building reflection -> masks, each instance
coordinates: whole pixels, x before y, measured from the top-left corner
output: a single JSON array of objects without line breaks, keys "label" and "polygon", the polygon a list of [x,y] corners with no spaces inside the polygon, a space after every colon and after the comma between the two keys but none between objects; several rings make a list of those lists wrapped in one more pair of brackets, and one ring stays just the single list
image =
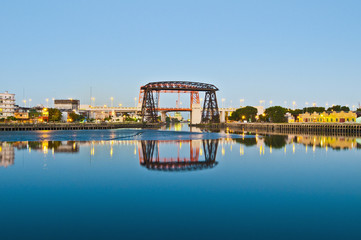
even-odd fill
[{"label": "building reflection", "polygon": [[[292,153],[296,153],[296,145],[304,145],[306,153],[310,148],[313,152],[318,148],[324,149],[327,151],[328,149],[337,150],[344,150],[361,149],[361,138],[352,137],[344,136],[331,136],[309,135],[292,135],[270,134],[254,134],[250,133],[230,132],[244,136],[240,138],[233,138],[232,141],[241,145],[240,150],[240,155],[245,155],[245,147],[257,146],[260,150],[260,155],[264,155],[264,148],[268,146],[271,155],[274,149],[282,149],[286,154],[289,149]],[[247,137],[248,133],[252,135],[252,137]]]},{"label": "building reflection", "polygon": [[29,142],[25,141],[23,142],[0,142],[0,167],[6,167],[14,165],[15,159],[15,148],[18,150],[28,150],[30,154],[33,151],[43,152],[44,154],[48,154],[50,151],[52,154],[57,153],[75,153],[79,152],[79,143],[72,141],[33,141]]},{"label": "building reflection", "polygon": [[[219,140],[213,140],[190,140],[168,141],[143,140],[139,142],[139,157],[140,165],[152,170],[173,171],[183,171],[207,169],[215,167],[217,165],[216,158]],[[181,151],[182,147],[187,149],[185,151]],[[187,156],[183,156],[182,154],[187,154]]]},{"label": "building reflection", "polygon": [[0,142],[0,167],[7,167],[13,165],[15,157],[14,148],[11,144],[11,143],[4,142]]}]

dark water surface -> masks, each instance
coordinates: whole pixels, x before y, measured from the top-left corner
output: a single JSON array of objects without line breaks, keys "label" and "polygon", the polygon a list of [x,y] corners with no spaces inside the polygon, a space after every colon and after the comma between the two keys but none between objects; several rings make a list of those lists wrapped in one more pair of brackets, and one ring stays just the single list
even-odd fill
[{"label": "dark water surface", "polygon": [[9,135],[0,134],[0,231],[0,239],[361,239],[361,140],[354,138],[316,136],[238,135],[219,133],[203,133],[194,129],[191,134],[186,127],[177,127],[168,132],[153,130],[139,130],[57,131],[21,132]]}]

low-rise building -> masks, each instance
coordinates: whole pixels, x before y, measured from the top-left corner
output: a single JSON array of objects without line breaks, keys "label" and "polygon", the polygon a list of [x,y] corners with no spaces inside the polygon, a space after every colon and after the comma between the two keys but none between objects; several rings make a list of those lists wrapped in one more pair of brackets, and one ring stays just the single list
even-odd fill
[{"label": "low-rise building", "polygon": [[301,114],[297,117],[298,122],[319,122],[330,123],[355,122],[357,117],[356,113],[349,111],[351,112],[346,112],[342,111],[338,112],[332,111],[334,112],[329,112],[317,113],[315,112],[311,114],[307,113]]},{"label": "low-rise building", "polygon": [[0,119],[14,116],[15,106],[15,94],[11,94],[6,91],[5,93],[0,93]]},{"label": "low-rise building", "polygon": [[54,108],[56,108],[60,110],[74,110],[78,111],[80,106],[80,100],[69,99],[65,99],[61,100],[62,99],[58,100],[54,100]]}]

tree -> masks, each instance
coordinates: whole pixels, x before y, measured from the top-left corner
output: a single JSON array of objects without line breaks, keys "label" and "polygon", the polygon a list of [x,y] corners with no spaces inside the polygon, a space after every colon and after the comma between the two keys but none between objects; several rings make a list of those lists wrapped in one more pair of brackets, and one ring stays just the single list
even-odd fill
[{"label": "tree", "polygon": [[84,116],[77,114],[74,112],[70,112],[68,115],[68,117],[73,121],[71,122],[76,122],[80,121],[84,119]]},{"label": "tree", "polygon": [[8,118],[7,116],[7,120],[14,121],[18,120],[13,116],[9,116]]},{"label": "tree", "polygon": [[233,112],[232,113],[229,119],[232,120],[238,121],[240,120],[255,121],[256,119],[257,114],[258,110],[256,108],[249,106],[245,106],[247,107],[240,108]]},{"label": "tree", "polygon": [[305,111],[302,109],[296,109],[294,110],[289,110],[289,111],[294,118],[297,119],[297,116],[303,113]]},{"label": "tree", "polygon": [[32,108],[31,110],[30,108],[29,114],[29,118],[36,118],[41,116],[41,112],[38,112],[36,109]]},{"label": "tree", "polygon": [[280,106],[272,106],[274,107],[267,108],[265,111],[266,116],[269,121],[276,123],[280,123],[287,122],[285,115],[286,114],[288,110],[287,109]]},{"label": "tree", "polygon": [[318,113],[320,113],[325,112],[325,108],[323,107],[306,107],[308,108],[304,108],[303,111],[306,112],[311,113],[311,114],[315,112]]},{"label": "tree", "polygon": [[350,111],[350,108],[346,106],[336,105],[334,106],[333,106],[327,109],[327,111],[335,111],[337,112],[342,111],[346,112]]},{"label": "tree", "polygon": [[360,112],[361,112],[361,108],[359,108],[355,111]]},{"label": "tree", "polygon": [[52,108],[48,108],[47,110],[49,114],[49,121],[54,121],[52,122],[59,121],[60,121],[62,116],[62,114],[60,110],[58,109]]}]

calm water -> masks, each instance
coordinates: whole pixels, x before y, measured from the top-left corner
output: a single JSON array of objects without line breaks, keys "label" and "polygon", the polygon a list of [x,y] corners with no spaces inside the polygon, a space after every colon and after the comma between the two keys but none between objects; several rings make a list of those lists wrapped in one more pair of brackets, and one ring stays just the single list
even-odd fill
[{"label": "calm water", "polygon": [[268,136],[215,133],[203,133],[195,128],[191,131],[185,125],[163,130],[132,130],[58,131],[25,132],[0,134],[0,206],[0,239],[361,239],[361,139],[317,136]]}]

